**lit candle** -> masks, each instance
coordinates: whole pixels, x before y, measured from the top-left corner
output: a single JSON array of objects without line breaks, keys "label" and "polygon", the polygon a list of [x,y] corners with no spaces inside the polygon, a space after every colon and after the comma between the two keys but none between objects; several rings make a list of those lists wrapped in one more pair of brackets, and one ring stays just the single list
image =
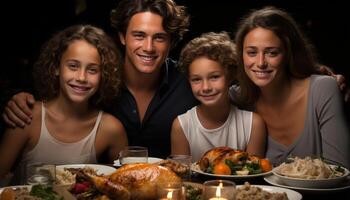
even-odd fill
[{"label": "lit candle", "polygon": [[228,200],[226,198],[220,197],[214,197],[212,198],[208,199],[210,200]]},{"label": "lit candle", "polygon": [[225,198],[221,197],[221,190],[223,187],[223,183],[219,183],[219,185],[216,190],[216,197],[211,198],[208,200],[228,200]]},{"label": "lit candle", "polygon": [[173,199],[172,198],[173,191],[169,191],[167,195],[167,199],[169,200]]},{"label": "lit candle", "polygon": [[160,197],[160,200],[173,200],[181,198],[181,193],[180,193],[181,191],[177,189],[165,189],[167,190],[166,197],[165,199],[165,192],[163,197],[164,198]]}]

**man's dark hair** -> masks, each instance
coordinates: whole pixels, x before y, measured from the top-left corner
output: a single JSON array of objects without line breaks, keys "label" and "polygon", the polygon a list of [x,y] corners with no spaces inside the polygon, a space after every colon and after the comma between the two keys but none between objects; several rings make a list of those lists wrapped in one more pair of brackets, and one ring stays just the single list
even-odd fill
[{"label": "man's dark hair", "polygon": [[[189,21],[189,17],[187,14],[184,6],[179,6],[172,0],[123,0],[119,2],[116,8],[112,10],[111,15],[111,23],[112,27],[116,29],[117,33],[121,33],[125,36],[127,28],[129,24],[130,20],[135,14],[143,12],[151,12],[161,16],[163,19],[163,27],[166,32],[170,34],[172,47],[173,47],[182,39],[185,32],[188,31]],[[120,38],[116,37],[118,39]]]}]

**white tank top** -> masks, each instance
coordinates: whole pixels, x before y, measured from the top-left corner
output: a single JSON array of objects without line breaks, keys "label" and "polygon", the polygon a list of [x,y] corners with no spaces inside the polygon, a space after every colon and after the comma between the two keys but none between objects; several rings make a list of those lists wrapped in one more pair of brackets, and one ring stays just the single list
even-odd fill
[{"label": "white tank top", "polygon": [[80,141],[71,143],[67,143],[60,141],[52,136],[49,132],[45,124],[45,108],[43,104],[42,105],[41,130],[39,140],[35,147],[30,151],[23,155],[22,162],[27,163],[34,163],[38,162],[52,164],[67,164],[90,163],[97,163],[95,148],[95,140],[98,127],[100,123],[103,112],[101,110],[99,113],[96,121],[94,127],[90,133]]},{"label": "white tank top", "polygon": [[202,156],[205,152],[215,147],[223,146],[227,146],[236,149],[240,149],[245,150],[248,142],[250,138],[251,129],[252,125],[252,112],[241,110],[236,107],[232,105],[230,113],[225,123],[221,127],[213,129],[208,129],[204,128],[198,118],[196,110],[197,106],[191,109],[178,117],[181,126],[190,146],[190,149],[193,161],[198,161]]}]

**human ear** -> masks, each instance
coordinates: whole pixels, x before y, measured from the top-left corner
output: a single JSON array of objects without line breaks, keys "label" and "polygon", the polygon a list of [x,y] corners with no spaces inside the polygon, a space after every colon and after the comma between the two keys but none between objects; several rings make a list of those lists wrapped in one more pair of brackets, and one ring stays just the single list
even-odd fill
[{"label": "human ear", "polygon": [[55,68],[55,76],[59,76],[59,69],[57,68]]},{"label": "human ear", "polygon": [[123,45],[125,45],[125,37],[123,33],[121,32],[118,33],[120,41]]}]

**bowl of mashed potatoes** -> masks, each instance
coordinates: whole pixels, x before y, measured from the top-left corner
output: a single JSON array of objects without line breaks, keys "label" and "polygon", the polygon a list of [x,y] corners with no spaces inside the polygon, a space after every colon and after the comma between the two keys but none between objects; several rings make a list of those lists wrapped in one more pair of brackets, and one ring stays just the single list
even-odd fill
[{"label": "bowl of mashed potatoes", "polygon": [[273,174],[279,178],[285,185],[298,187],[311,188],[329,188],[336,187],[346,180],[349,175],[349,170],[339,165],[330,164],[319,158],[314,158],[308,157],[302,158],[296,157],[292,159],[292,161],[287,163],[283,163],[277,167],[273,169]]}]

